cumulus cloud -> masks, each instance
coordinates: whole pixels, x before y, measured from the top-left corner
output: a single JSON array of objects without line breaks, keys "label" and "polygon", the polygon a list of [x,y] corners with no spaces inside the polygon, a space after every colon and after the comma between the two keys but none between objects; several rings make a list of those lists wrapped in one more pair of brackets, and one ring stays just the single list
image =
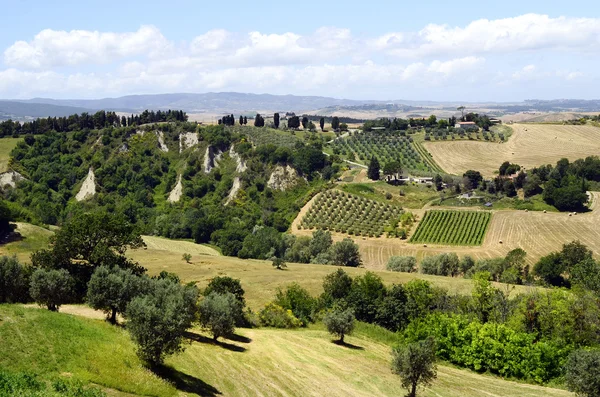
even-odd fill
[{"label": "cumulus cloud", "polygon": [[157,28],[152,26],[143,26],[135,32],[117,33],[79,30],[65,31],[59,31],[48,29],[40,31],[31,42],[18,41],[4,51],[4,63],[10,67],[18,67],[28,69],[46,69],[63,66],[70,66],[88,63],[94,64],[101,63],[108,63],[117,59],[143,54],[158,55],[168,47],[169,43]]},{"label": "cumulus cloud", "polygon": [[482,19],[474,21],[464,27],[453,27],[446,25],[430,24],[418,32],[398,33],[388,33],[373,41],[375,47],[387,51],[391,54],[407,57],[430,56],[438,56],[449,53],[458,54],[465,54],[497,52],[503,53],[530,50],[554,49],[567,50],[585,50],[600,47],[600,18],[580,18],[564,17],[552,18],[546,15],[528,14],[512,18],[498,19],[494,20]]}]

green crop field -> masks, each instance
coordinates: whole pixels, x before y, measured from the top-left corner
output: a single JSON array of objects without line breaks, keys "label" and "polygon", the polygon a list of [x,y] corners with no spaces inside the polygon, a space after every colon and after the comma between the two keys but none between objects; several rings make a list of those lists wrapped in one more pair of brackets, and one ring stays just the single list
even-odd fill
[{"label": "green crop field", "polygon": [[446,211],[436,210],[426,212],[410,242],[415,243],[424,243],[454,245],[481,245],[482,243],[491,218],[491,213],[483,211]]},{"label": "green crop field", "polygon": [[247,136],[249,141],[255,146],[259,146],[267,144],[271,144],[278,146],[293,148],[300,139],[288,131],[283,131],[270,128],[262,128],[251,126],[236,126],[231,129],[237,133]]},{"label": "green crop field", "polygon": [[399,217],[402,212],[401,207],[382,203],[359,196],[335,190],[331,190],[323,193],[317,198],[300,223],[301,227],[307,229],[318,229],[327,230],[359,236],[381,237],[385,227],[389,225],[392,220]]},{"label": "green crop field", "polygon": [[427,171],[433,171],[429,165],[425,163],[413,145],[411,137],[403,136],[395,132],[365,132],[342,139],[338,139],[333,142],[334,151],[339,153],[343,156],[354,152],[357,160],[366,162],[374,155],[382,165],[392,161],[398,161],[404,169]]}]

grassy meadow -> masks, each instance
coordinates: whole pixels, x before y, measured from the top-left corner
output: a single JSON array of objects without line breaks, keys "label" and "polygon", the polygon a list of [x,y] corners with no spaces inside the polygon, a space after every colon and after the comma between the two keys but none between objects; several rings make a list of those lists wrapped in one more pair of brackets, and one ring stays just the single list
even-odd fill
[{"label": "grassy meadow", "polygon": [[[0,366],[14,372],[33,372],[43,379],[59,376],[73,378],[98,385],[112,396],[248,396],[252,395],[273,396],[396,396],[405,394],[398,379],[390,370],[390,352],[396,336],[380,328],[360,323],[353,336],[346,337],[348,345],[343,346],[333,343],[329,334],[318,325],[301,330],[255,329],[239,329],[233,338],[215,343],[200,329],[191,330],[185,352],[168,358],[164,366],[151,371],[143,366],[135,354],[135,349],[125,329],[97,320],[16,305],[0,305],[0,338],[3,342],[3,353],[0,357]],[[486,395],[497,396],[572,396],[566,391],[506,381],[499,378],[439,365],[438,378],[431,388],[423,389],[421,396],[466,397]]]},{"label": "grassy meadow", "polygon": [[24,139],[20,138],[2,138],[0,141],[0,173],[6,172],[8,169],[8,165],[10,156],[10,152],[15,148],[18,143]]}]

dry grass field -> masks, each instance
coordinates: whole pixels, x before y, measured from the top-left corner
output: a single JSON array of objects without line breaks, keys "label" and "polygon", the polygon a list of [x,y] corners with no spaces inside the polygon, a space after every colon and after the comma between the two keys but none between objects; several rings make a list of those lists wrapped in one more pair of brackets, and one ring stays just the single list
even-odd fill
[{"label": "dry grass field", "polygon": [[432,155],[437,164],[445,171],[452,174],[461,175],[469,169],[478,170],[485,176],[493,176],[503,161],[508,161],[529,168],[547,164],[554,164],[559,160],[566,157],[571,161],[600,153],[600,128],[587,125],[582,126],[539,124],[512,124],[514,132],[506,143],[493,143],[477,141],[424,142],[424,146]]},{"label": "dry grass field", "polygon": [[14,149],[18,142],[22,141],[22,138],[2,138],[0,141],[0,173],[6,172],[8,169],[8,164],[10,156],[10,152]]}]

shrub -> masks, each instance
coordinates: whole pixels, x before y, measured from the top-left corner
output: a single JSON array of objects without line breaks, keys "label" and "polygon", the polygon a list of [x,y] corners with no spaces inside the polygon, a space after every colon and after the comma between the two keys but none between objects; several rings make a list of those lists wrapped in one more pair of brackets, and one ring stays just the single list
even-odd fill
[{"label": "shrub", "polygon": [[354,310],[356,317],[359,321],[374,322],[378,308],[386,292],[386,289],[381,278],[372,272],[367,272],[362,276],[357,277],[353,280],[351,289],[347,299],[348,303]]},{"label": "shrub", "polygon": [[228,276],[217,276],[212,278],[203,293],[206,296],[213,292],[220,294],[230,293],[233,294],[243,307],[245,306],[245,300],[244,296],[245,292],[241,285],[240,279],[234,279]]},{"label": "shrub", "polygon": [[36,303],[47,306],[48,310],[57,311],[62,304],[68,302],[73,293],[74,281],[66,269],[52,270],[38,269],[32,274],[31,281],[30,292],[31,296]]},{"label": "shrub", "polygon": [[234,295],[228,292],[223,294],[212,292],[204,298],[199,306],[200,324],[211,332],[215,341],[221,336],[226,336],[234,333],[236,320],[241,312],[241,305]]},{"label": "shrub", "polygon": [[183,342],[185,331],[191,327],[197,312],[196,303],[198,296],[198,291],[196,287],[177,284],[167,279],[153,281],[151,291],[146,295],[134,298],[128,306],[126,312],[128,320],[127,327],[138,347],[137,353],[140,358],[152,365],[162,364],[165,356],[183,351]]},{"label": "shrub", "polygon": [[417,268],[416,258],[411,256],[392,256],[388,261],[386,268],[387,270],[399,272],[415,272]]},{"label": "shrub", "polygon": [[316,299],[311,296],[307,290],[303,288],[297,283],[293,283],[284,290],[278,289],[276,295],[274,302],[277,305],[287,310],[291,310],[295,317],[299,319],[304,326],[313,321],[313,314],[317,305]]},{"label": "shrub", "polygon": [[566,366],[565,376],[568,389],[574,392],[578,395],[590,397],[595,396],[600,396],[600,351],[597,350],[593,351],[578,350],[573,352],[569,357]]},{"label": "shrub", "polygon": [[274,303],[268,303],[261,311],[259,315],[260,321],[263,326],[278,328],[296,328],[302,325],[301,321],[294,316],[291,310],[287,310]]},{"label": "shrub", "polygon": [[323,322],[326,327],[328,332],[338,337],[340,342],[343,343],[345,335],[351,334],[355,325],[355,318],[353,310],[349,308],[343,309],[339,308],[335,308],[327,312],[323,319]]}]

